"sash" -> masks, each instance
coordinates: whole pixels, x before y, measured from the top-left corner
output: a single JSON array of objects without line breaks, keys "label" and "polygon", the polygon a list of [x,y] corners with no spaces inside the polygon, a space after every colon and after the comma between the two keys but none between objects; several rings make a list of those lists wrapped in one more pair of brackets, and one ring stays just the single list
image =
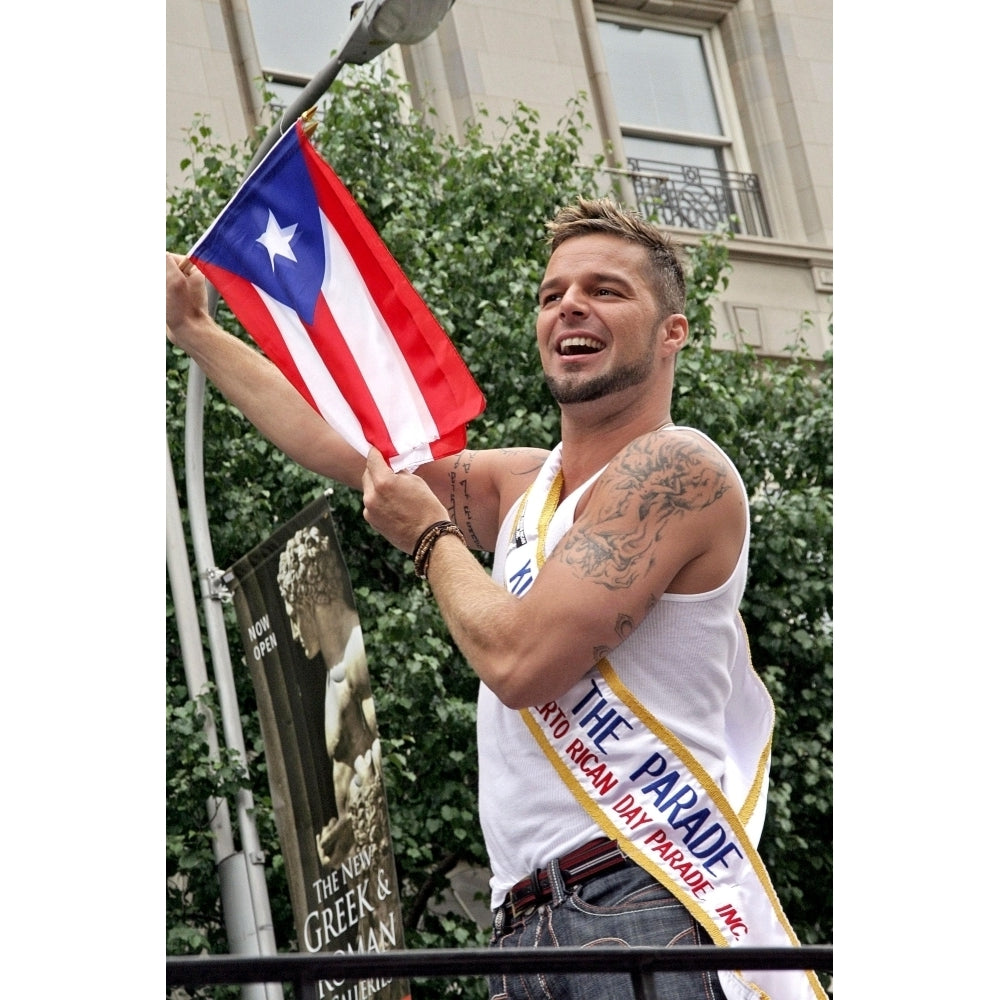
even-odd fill
[{"label": "sash", "polygon": [[[797,946],[798,940],[782,909],[756,847],[764,819],[774,706],[750,662],[749,645],[744,641],[732,688],[738,711],[728,713],[725,793],[682,742],[645,709],[604,658],[560,698],[519,713],[535,740],[578,803],[608,837],[618,842],[623,852],[670,890],[719,946]],[[561,504],[561,445],[554,450],[533,485],[523,494],[513,521],[503,572],[506,589],[519,596],[529,589],[549,554],[572,523],[578,498],[603,469]],[[803,1000],[827,997],[813,972],[805,970],[762,970],[745,973],[720,969],[718,975],[728,1000]],[[608,748],[615,746],[614,764],[607,763]]]}]

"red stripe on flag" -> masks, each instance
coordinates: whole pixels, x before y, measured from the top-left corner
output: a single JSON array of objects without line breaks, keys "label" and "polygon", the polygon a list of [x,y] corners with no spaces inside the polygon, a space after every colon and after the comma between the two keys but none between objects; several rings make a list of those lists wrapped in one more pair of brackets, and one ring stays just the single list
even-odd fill
[{"label": "red stripe on flag", "polygon": [[345,400],[361,425],[366,441],[377,448],[385,456],[398,454],[398,450],[393,443],[391,436],[354,356],[346,342],[324,296],[320,295],[317,302],[314,323],[310,325],[304,324],[318,353]]},{"label": "red stripe on flag", "polygon": [[430,450],[433,458],[449,457],[456,454],[464,449],[466,444],[466,428],[464,423],[448,432],[436,441],[430,443]]},{"label": "red stripe on flag", "polygon": [[319,408],[302,378],[281,332],[256,288],[249,282],[227,270],[193,257],[208,280],[232,309],[237,318],[262,350],[316,411],[320,412]]}]

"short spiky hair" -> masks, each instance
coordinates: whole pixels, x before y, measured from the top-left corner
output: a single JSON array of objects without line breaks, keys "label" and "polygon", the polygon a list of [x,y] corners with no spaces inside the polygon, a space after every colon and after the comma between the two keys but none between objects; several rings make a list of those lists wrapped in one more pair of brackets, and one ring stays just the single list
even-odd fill
[{"label": "short spiky hair", "polygon": [[641,218],[638,214],[607,198],[593,200],[580,198],[577,203],[560,209],[546,227],[548,231],[548,243],[552,251],[568,239],[589,234],[607,234],[641,246],[646,250],[654,287],[659,289],[661,299],[667,314],[683,313],[686,299],[685,255],[672,239]]}]

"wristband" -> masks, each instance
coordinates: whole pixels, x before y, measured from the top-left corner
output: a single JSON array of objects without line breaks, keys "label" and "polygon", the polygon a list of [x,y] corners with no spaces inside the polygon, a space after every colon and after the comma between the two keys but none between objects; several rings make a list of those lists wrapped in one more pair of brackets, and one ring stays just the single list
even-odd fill
[{"label": "wristband", "polygon": [[426,579],[432,550],[437,541],[446,534],[451,534],[461,539],[465,545],[464,536],[458,526],[450,521],[440,521],[432,524],[419,536],[412,555],[416,574],[419,579]]}]

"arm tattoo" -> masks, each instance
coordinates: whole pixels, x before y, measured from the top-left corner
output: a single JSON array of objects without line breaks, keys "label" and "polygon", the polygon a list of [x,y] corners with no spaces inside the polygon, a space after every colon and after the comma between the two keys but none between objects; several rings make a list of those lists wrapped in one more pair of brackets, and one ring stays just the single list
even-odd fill
[{"label": "arm tattoo", "polygon": [[[630,615],[619,613],[615,623],[614,630],[619,640],[623,641],[631,634],[635,627],[634,618]],[[593,647],[593,662],[597,662],[611,653],[614,647],[603,645]],[[647,612],[656,602],[656,598],[652,597],[648,603]]]},{"label": "arm tattoo", "polygon": [[[582,575],[611,590],[627,589],[656,563],[658,545],[669,531],[677,530],[686,514],[708,508],[733,488],[731,471],[722,457],[702,441],[673,437],[665,441],[657,436],[645,436],[630,443],[609,468],[611,495],[604,498],[599,509],[588,509],[580,526],[567,541],[563,558]],[[616,624],[616,632],[624,637],[629,628],[621,617]]]},{"label": "arm tattoo", "polygon": [[448,506],[448,511],[451,518],[461,529],[471,547],[482,549],[483,547],[473,527],[471,498],[468,491],[470,475],[474,453],[469,450],[463,450],[456,455],[452,469],[449,474],[450,486],[450,496]]},{"label": "arm tattoo", "polygon": [[[450,493],[447,509],[452,520],[459,526],[471,548],[486,550],[473,527],[475,499],[469,492],[472,465],[477,453],[471,450],[464,450],[455,456],[453,467],[449,473]],[[521,468],[512,471],[512,475],[534,479],[543,463],[533,458]],[[518,449],[503,449],[505,455]],[[500,511],[501,516],[506,511]]]}]

